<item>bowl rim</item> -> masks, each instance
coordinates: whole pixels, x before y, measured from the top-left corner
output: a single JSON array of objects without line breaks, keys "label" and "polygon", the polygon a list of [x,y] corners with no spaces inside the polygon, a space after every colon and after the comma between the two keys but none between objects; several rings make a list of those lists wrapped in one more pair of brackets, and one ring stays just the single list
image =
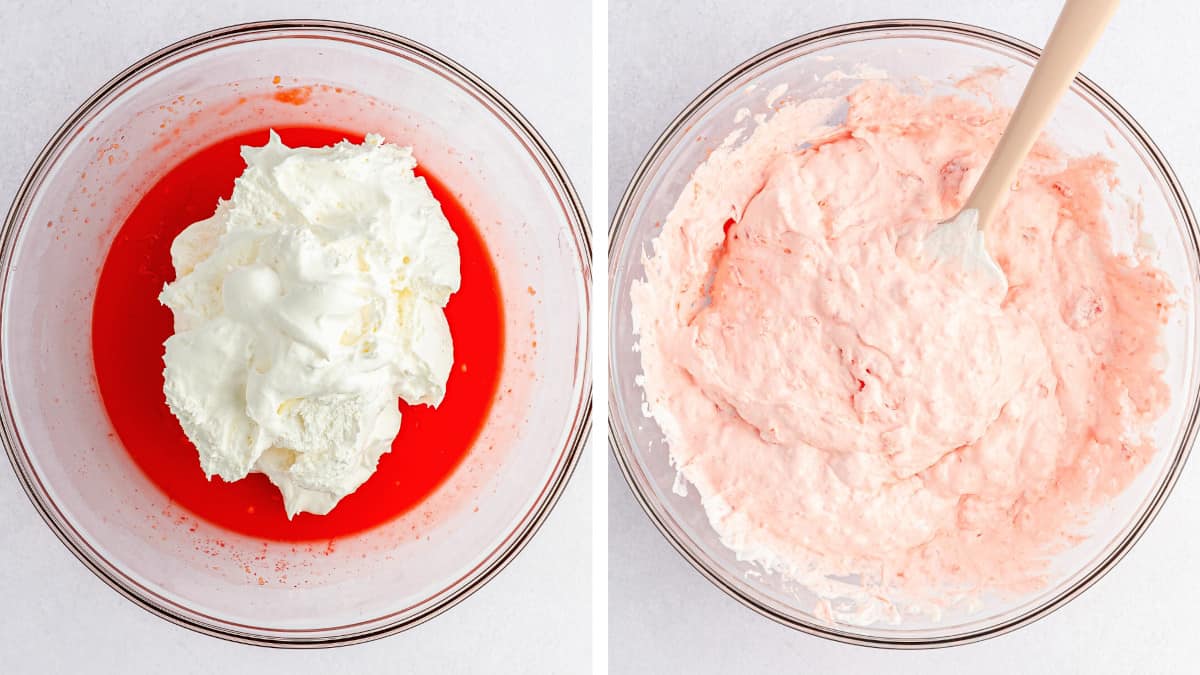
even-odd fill
[{"label": "bowl rim", "polygon": [[[1196,433],[1200,410],[1195,404],[1185,417],[1183,434],[1162,480],[1122,541],[1088,574],[1044,602],[1006,621],[956,634],[916,638],[881,637],[843,630],[819,622],[800,618],[763,605],[732,582],[723,568],[707,561],[682,532],[672,531],[662,505],[639,486],[630,442],[616,419],[620,404],[617,388],[609,387],[609,449],[634,498],[662,536],[698,572],[720,590],[744,606],[765,617],[797,631],[843,643],[867,647],[904,650],[942,648],[973,643],[1002,635],[1037,621],[1072,601],[1110,571],[1142,537],[1172,490],[1188,458]],[[1042,50],[1027,42],[1000,32],[967,23],[927,19],[909,18],[851,22],[820,29],[780,42],[748,58],[717,79],[692,100],[665,128],[634,171],[613,215],[609,229],[610,327],[618,310],[612,284],[618,273],[619,248],[636,193],[649,176],[651,167],[672,144],[678,134],[686,130],[694,115],[711,99],[747,73],[766,62],[794,50],[813,46],[827,40],[852,36],[870,36],[891,31],[908,31],[906,35],[889,37],[908,38],[919,32],[934,37],[959,36],[997,46],[1037,60]],[[1077,74],[1074,83],[1126,126],[1164,178],[1170,196],[1182,215],[1193,248],[1200,252],[1200,229],[1178,177],[1150,136],[1125,108],[1083,73]],[[614,333],[608,337],[611,372]]]},{"label": "bowl rim", "polygon": [[[276,648],[322,648],[358,644],[401,632],[430,620],[461,602],[491,580],[519,554],[538,531],[561,496],[579,461],[591,431],[592,393],[591,358],[576,359],[578,381],[574,415],[564,423],[565,443],[557,454],[549,478],[515,526],[477,565],[433,596],[435,601],[406,619],[395,617],[412,606],[345,626],[298,630],[249,627],[208,617],[162,597],[125,576],[117,566],[98,553],[87,540],[63,518],[28,459],[15,423],[4,365],[0,357],[0,438],[19,483],[41,518],[60,541],[88,570],[119,594],[146,611],[189,630],[239,643]],[[205,46],[218,49],[249,39],[267,39],[277,33],[314,39],[356,38],[419,57],[424,68],[459,79],[467,93],[495,107],[495,113],[542,166],[542,173],[557,193],[579,247],[583,317],[577,353],[590,354],[591,337],[591,228],[584,205],[562,164],[533,124],[493,87],[458,62],[416,40],[374,27],[349,22],[311,19],[278,19],[233,24],[189,36],[152,52],[120,71],[89,96],[56,130],[39,153],[17,189],[0,230],[0,305],[2,309],[12,267],[13,249],[29,198],[77,126],[98,107],[113,102],[122,88],[156,66],[180,54]],[[0,310],[0,331],[5,322]]]}]

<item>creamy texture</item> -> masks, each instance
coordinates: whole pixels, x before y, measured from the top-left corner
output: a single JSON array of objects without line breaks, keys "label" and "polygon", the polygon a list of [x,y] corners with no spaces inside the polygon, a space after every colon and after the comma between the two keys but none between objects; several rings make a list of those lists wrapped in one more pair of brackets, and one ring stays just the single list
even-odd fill
[{"label": "creamy texture", "polygon": [[457,238],[424,180],[415,176],[412,149],[385,144],[379,135],[368,135],[361,146],[345,142],[326,148],[287,148],[273,132],[267,146],[241,148],[248,167],[237,180],[231,198],[219,204],[214,215],[187,228],[172,242],[171,253],[177,279],[165,287],[159,299],[173,311],[175,332],[165,343],[165,392],[167,403],[198,451],[205,475],[235,482],[253,471],[265,473],[281,492],[289,518],[300,511],[325,514],[372,475],[381,455],[389,450],[402,422],[397,403],[439,405],[453,360],[453,345],[443,308],[460,283]]},{"label": "creamy texture", "polygon": [[[987,232],[987,247],[1008,277],[1008,293],[952,265],[930,264],[919,252],[933,225],[956,214],[995,146],[1008,115],[961,98],[903,95],[885,82],[864,82],[854,91],[843,123],[828,123],[844,100],[814,100],[784,106],[739,145],[725,144],[698,168],[664,223],[631,294],[648,409],[665,433],[672,462],[697,491],[714,529],[736,554],[806,584],[822,598],[852,597],[858,602],[843,614],[824,601],[817,613],[844,620],[896,619],[900,610],[984,590],[1027,590],[1039,586],[1050,555],[1066,547],[1093,509],[1126,487],[1155,451],[1148,429],[1169,403],[1163,376],[1161,334],[1173,290],[1151,262],[1113,253],[1101,202],[1113,183],[1111,164],[1101,157],[1068,157],[1047,142],[1037,144],[1003,210]],[[832,579],[851,575],[861,584]]]}]

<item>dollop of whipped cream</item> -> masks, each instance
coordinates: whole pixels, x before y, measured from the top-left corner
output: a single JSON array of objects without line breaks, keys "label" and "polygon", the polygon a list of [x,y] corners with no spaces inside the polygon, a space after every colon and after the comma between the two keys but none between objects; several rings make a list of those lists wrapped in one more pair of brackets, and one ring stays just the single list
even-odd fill
[{"label": "dollop of whipped cream", "polygon": [[1052,556],[1074,542],[1092,512],[1128,485],[1157,450],[1150,431],[1171,397],[1163,377],[1163,326],[1174,296],[1170,282],[1148,257],[1115,252],[1103,200],[1115,181],[1112,163],[1100,156],[1071,157],[1047,142],[1038,143],[988,234],[989,249],[1009,280],[1010,289],[972,287],[974,276],[920,263],[914,253],[934,225],[958,211],[999,139],[1008,113],[955,96],[929,97],[902,93],[887,82],[866,82],[845,99],[816,99],[786,105],[739,144],[724,143],[697,169],[663,224],[645,264],[645,279],[632,288],[632,315],[638,332],[647,408],[665,434],[672,463],[697,491],[713,528],[736,555],[801,583],[822,599],[813,611],[831,620],[859,623],[897,620],[910,612],[930,613],[981,592],[1022,593],[1041,586]]},{"label": "dollop of whipped cream", "polygon": [[253,471],[265,473],[282,494],[289,518],[301,511],[324,515],[371,476],[381,455],[389,450],[402,422],[397,401],[436,406],[443,400],[454,348],[443,308],[460,283],[458,240],[425,181],[413,173],[416,165],[411,149],[385,143],[381,135],[368,135],[362,145],[345,142],[326,148],[287,148],[273,131],[266,146],[241,148],[247,168],[236,181],[231,199],[221,201],[212,217],[189,226],[174,241],[170,250],[177,278],[161,292],[160,301],[173,311],[175,332],[165,343],[164,396],[196,449],[205,475],[235,482]]}]

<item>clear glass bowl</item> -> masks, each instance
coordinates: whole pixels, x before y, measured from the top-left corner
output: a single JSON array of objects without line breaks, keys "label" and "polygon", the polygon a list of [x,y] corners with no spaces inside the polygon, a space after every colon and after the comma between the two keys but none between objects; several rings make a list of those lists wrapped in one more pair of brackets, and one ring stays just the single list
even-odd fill
[{"label": "clear glass bowl", "polygon": [[[523,548],[555,503],[578,460],[590,423],[589,329],[590,253],[585,213],[562,167],[531,125],[498,93],[458,64],[414,41],[365,27],[316,20],[236,25],[189,38],[142,59],[102,87],[61,126],[29,171],[3,224],[0,329],[3,376],[2,438],[18,477],[40,514],[69,549],[102,580],[140,606],[188,628],[239,641],[282,646],[322,646],[368,640],[416,625],[454,605],[490,579]],[[414,511],[357,537],[300,545],[261,541],[228,532],[184,512],[145,478],[116,439],[96,391],[91,351],[91,307],[99,270],[116,230],[144,190],[182,158],[221,137],[267,126],[306,123],[382,133],[390,140],[413,145],[419,161],[456,191],[480,227],[495,260],[505,304],[507,339],[498,400],[473,451],[447,482]]]},{"label": "clear glass bowl", "polygon": [[822,622],[812,612],[816,597],[777,575],[740,560],[718,541],[694,492],[683,498],[672,491],[677,472],[669,465],[665,440],[655,421],[643,415],[643,392],[637,380],[641,367],[630,320],[630,283],[644,277],[642,257],[692,173],[710,151],[744,122],[734,122],[739,108],[771,116],[767,93],[786,83],[786,96],[797,100],[844,95],[874,71],[885,70],[893,81],[931,86],[935,94],[956,92],[950,85],[981,68],[998,67],[1006,69],[992,92],[1001,105],[1013,107],[1039,53],[1036,48],[1010,37],[973,26],[935,21],[898,20],[849,24],[811,33],[774,47],[739,65],[697,97],[667,128],[637,170],[614,215],[610,247],[610,443],[621,470],[648,515],[673,546],[709,580],[743,604],[787,626],[836,640],[873,646],[930,647],[964,643],[998,635],[1044,616],[1083,591],[1114,565],[1138,539],[1161,506],[1183,466],[1196,431],[1198,278],[1197,225],[1177,179],[1150,138],[1121,106],[1087,78],[1079,76],[1048,127],[1049,136],[1071,154],[1102,153],[1116,161],[1120,185],[1104,206],[1110,218],[1127,218],[1140,203],[1146,227],[1161,255],[1160,263],[1183,299],[1166,329],[1172,405],[1153,432],[1161,450],[1140,477],[1115,502],[1097,512],[1083,542],[1055,559],[1047,586],[1021,597],[984,597],[980,605],[945,613],[941,618],[906,618],[899,624],[843,625]]}]

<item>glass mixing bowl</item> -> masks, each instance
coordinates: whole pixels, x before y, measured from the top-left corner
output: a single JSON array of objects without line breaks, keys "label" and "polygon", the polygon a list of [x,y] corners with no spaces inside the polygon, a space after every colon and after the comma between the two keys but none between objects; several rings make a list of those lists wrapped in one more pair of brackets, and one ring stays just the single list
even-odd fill
[{"label": "glass mixing bowl", "polygon": [[[411,627],[454,605],[491,578],[522,549],[553,507],[577,461],[590,425],[589,313],[590,265],[588,226],[581,203],[557,159],[529,123],[493,89],[455,62],[411,40],[362,26],[316,21],[283,21],[232,26],[189,38],[142,59],[106,84],[79,108],[51,139],[21,185],[3,227],[0,356],[3,372],[2,438],[18,477],[40,514],[66,546],[102,580],[137,604],[187,628],[236,640],[281,646],[322,646],[367,640]],[[188,154],[223,137],[267,126],[307,123],[382,134],[412,147],[421,163],[459,193],[493,253],[504,301],[507,338],[498,399],[469,457],[436,492],[412,512],[359,536],[301,545],[257,540],[220,529],[183,511],[146,479],[117,441],[97,393],[91,353],[91,309],[98,273],[115,232],[145,189]]]},{"label": "glass mixing bowl", "polygon": [[[900,624],[878,623],[863,626],[826,623],[812,613],[816,597],[779,576],[740,560],[718,540],[693,489],[685,498],[672,490],[677,474],[669,463],[665,440],[657,424],[643,413],[643,393],[638,381],[641,368],[630,318],[630,283],[644,277],[642,257],[696,167],[733,131],[748,124],[744,108],[754,115],[773,115],[771,102],[786,83],[786,96],[796,100],[845,95],[864,78],[877,77],[883,69],[893,81],[938,93],[961,93],[949,85],[984,68],[1004,68],[991,92],[1006,108],[1014,105],[1039,53],[1036,48],[1008,36],[972,26],[934,21],[896,20],[843,25],[802,36],[768,50],[739,65],[697,97],[669,126],[638,168],[614,215],[610,247],[610,442],[618,464],[640,504],[671,544],[710,581],[745,605],[787,626],[836,640],[873,646],[928,647],[965,643],[1004,633],[1046,615],[1092,585],[1131,548],[1160,508],[1184,464],[1196,430],[1198,266],[1197,225],[1179,183],[1154,143],[1122,107],[1086,77],[1078,77],[1047,128],[1048,135],[1070,154],[1100,153],[1115,160],[1120,184],[1104,206],[1111,222],[1126,222],[1139,207],[1143,211],[1145,227],[1160,253],[1159,265],[1170,276],[1181,300],[1165,330],[1172,405],[1153,430],[1160,451],[1138,479],[1116,501],[1097,511],[1082,543],[1055,558],[1046,586],[1019,597],[982,597],[980,605],[947,612],[939,618],[905,618]],[[1117,247],[1132,247],[1132,241],[1115,241]]]}]

